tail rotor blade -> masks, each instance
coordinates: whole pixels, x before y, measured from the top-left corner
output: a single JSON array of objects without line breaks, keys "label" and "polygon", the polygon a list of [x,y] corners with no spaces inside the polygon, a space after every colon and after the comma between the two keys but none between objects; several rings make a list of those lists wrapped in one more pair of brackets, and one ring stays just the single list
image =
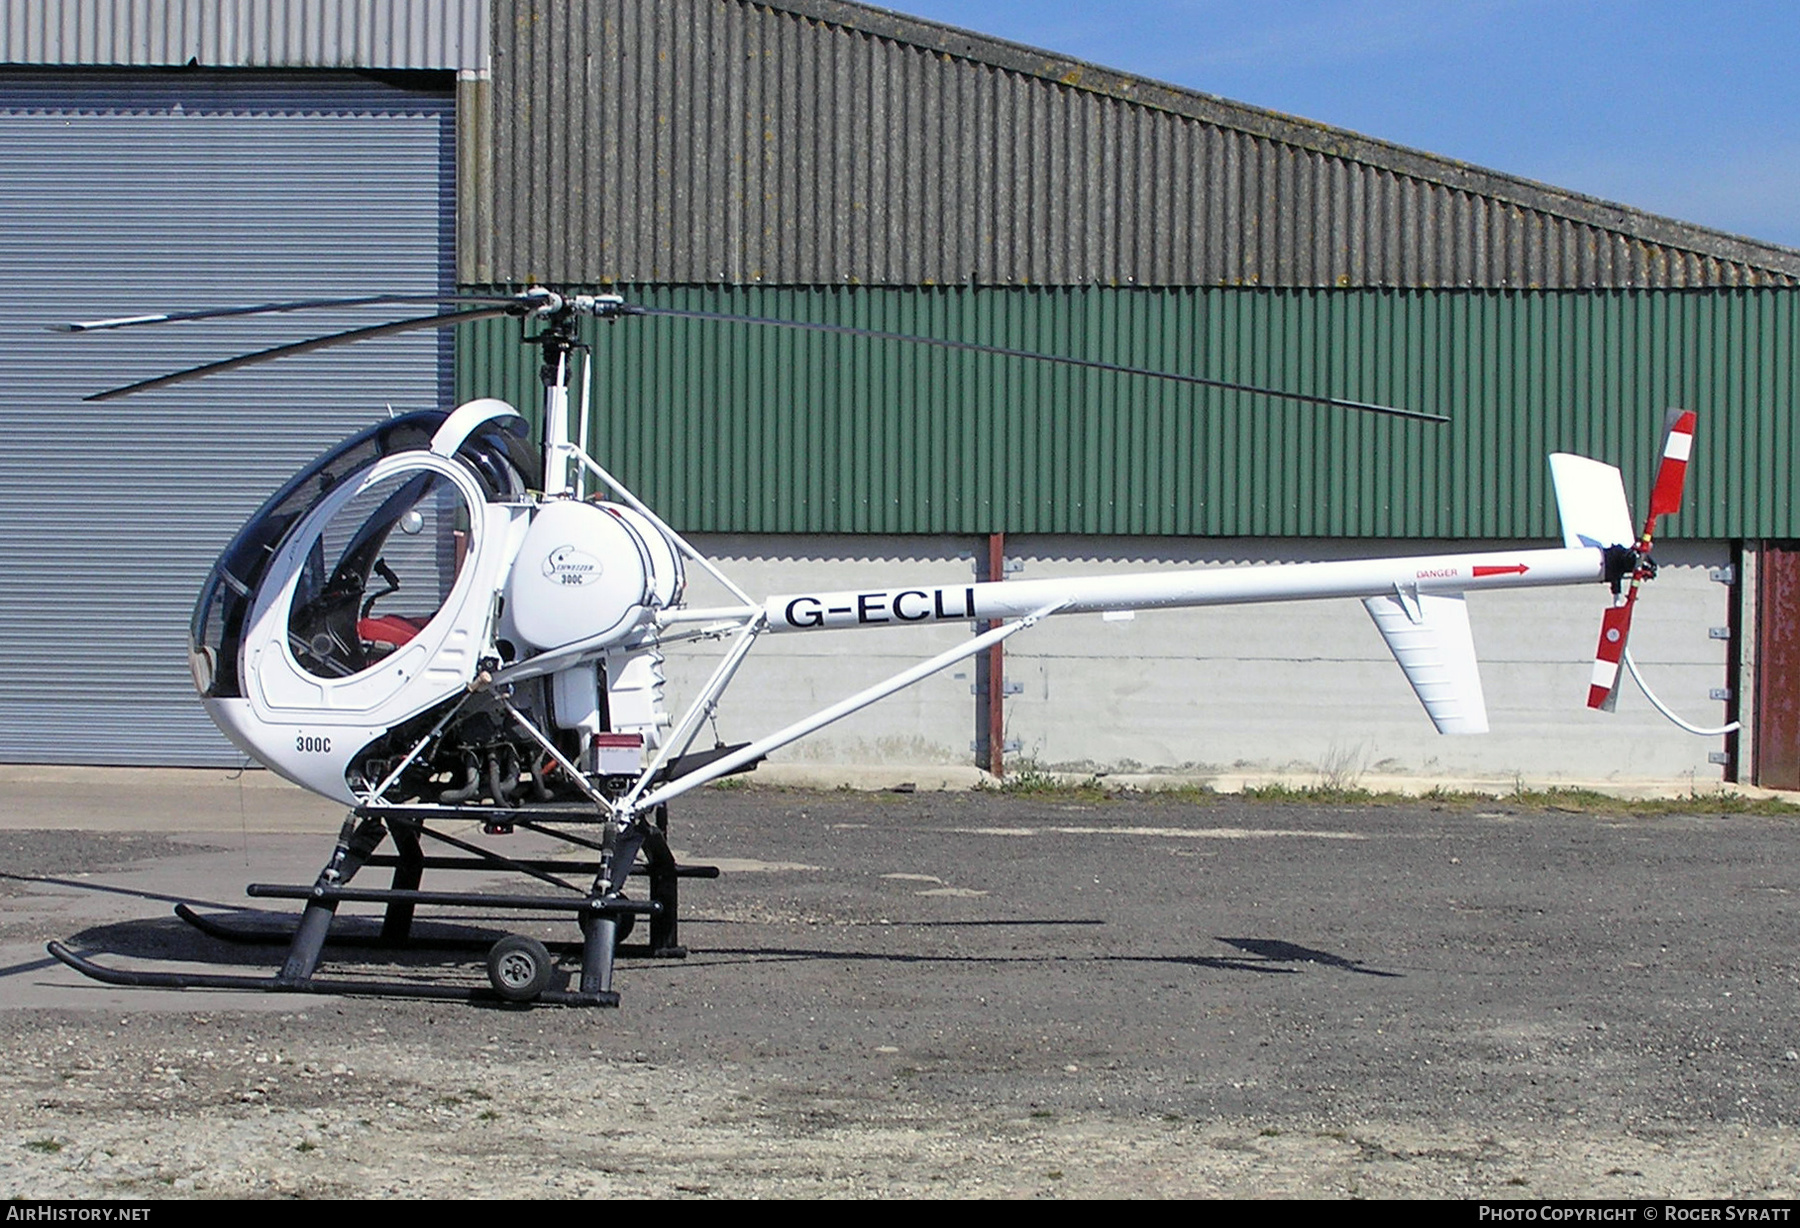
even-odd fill
[{"label": "tail rotor blade", "polygon": [[1628,590],[1622,603],[1608,607],[1605,611],[1591,679],[1587,707],[1611,712],[1615,708],[1621,665],[1629,634],[1633,610],[1638,590],[1635,582]]},{"label": "tail rotor blade", "polygon": [[1612,575],[1616,602],[1605,611],[1588,697],[1588,707],[1612,712],[1615,707],[1620,676],[1636,600],[1643,583],[1655,575],[1656,567],[1650,556],[1658,520],[1680,509],[1697,420],[1694,411],[1671,409],[1666,420],[1663,444],[1649,509],[1638,541],[1629,549],[1615,548],[1630,570]]},{"label": "tail rotor blade", "polygon": [[1672,409],[1669,413],[1658,471],[1651,498],[1644,536],[1650,538],[1656,519],[1679,510],[1697,421],[1695,411]]}]

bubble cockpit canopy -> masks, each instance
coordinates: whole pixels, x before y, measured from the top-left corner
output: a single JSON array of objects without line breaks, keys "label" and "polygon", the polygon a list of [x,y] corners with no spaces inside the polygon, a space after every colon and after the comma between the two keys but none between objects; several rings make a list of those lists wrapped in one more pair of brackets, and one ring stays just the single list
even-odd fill
[{"label": "bubble cockpit canopy", "polygon": [[[443,411],[421,411],[380,422],[328,451],[282,487],[238,532],[212,569],[202,589],[190,627],[190,663],[202,697],[241,698],[240,657],[249,617],[271,564],[291,532],[330,492],[387,456],[428,449],[449,415]],[[463,558],[455,546],[458,529],[453,503],[445,498],[445,482],[420,476],[396,484],[367,506],[329,547],[323,535],[301,581],[306,591],[296,595],[289,639],[307,672],[328,677],[353,673],[371,663],[369,646],[335,627],[343,610],[354,629],[359,615],[367,622],[374,602],[399,587],[384,557],[384,545],[393,535],[441,544],[437,583],[414,586],[414,592],[434,592],[440,603]],[[541,468],[524,419],[513,412],[480,421],[454,454],[471,471],[491,502],[522,500]],[[407,614],[389,613],[374,621],[395,626],[431,617],[436,605]],[[371,577],[392,586],[367,594]]]}]

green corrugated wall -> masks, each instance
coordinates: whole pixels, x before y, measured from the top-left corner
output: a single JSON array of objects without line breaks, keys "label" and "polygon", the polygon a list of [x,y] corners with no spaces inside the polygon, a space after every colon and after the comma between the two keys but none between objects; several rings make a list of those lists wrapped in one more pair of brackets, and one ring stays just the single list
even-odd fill
[{"label": "green corrugated wall", "polygon": [[[645,305],[834,323],[1076,356],[1441,412],[1454,421],[1441,427],[1026,361],[756,326],[638,318],[586,327],[596,353],[594,455],[681,529],[709,533],[1007,533],[1544,538],[1557,534],[1545,455],[1568,449],[1622,464],[1634,503],[1645,489],[1667,406],[1695,407],[1702,423],[1686,506],[1669,531],[1687,537],[1800,538],[1793,484],[1800,321],[1795,290],[1495,291],[1214,288],[806,288],[618,287]],[[536,355],[518,345],[518,323],[502,321],[467,327],[457,342],[458,392],[536,405]]]}]

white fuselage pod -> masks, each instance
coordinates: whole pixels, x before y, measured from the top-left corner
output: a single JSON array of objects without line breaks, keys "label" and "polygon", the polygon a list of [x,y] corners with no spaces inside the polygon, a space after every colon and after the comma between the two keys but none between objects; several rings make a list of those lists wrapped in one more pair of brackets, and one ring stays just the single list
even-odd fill
[{"label": "white fuselage pod", "polygon": [[1128,575],[904,587],[785,595],[769,599],[763,608],[769,631],[781,632],[1014,618],[1062,601],[1057,613],[1101,612],[1349,597],[1457,593],[1482,590],[1590,583],[1603,578],[1604,556],[1600,549],[1576,548],[1199,569]]},{"label": "white fuselage pod", "polygon": [[[323,795],[355,803],[344,774],[353,756],[374,738],[465,687],[489,638],[494,599],[518,544],[518,530],[529,510],[523,505],[489,503],[470,472],[455,460],[417,449],[383,458],[322,498],[284,540],[252,605],[240,663],[242,697],[205,700],[215,721],[235,743],[282,776]],[[362,586],[376,562],[394,580],[393,588]]]}]

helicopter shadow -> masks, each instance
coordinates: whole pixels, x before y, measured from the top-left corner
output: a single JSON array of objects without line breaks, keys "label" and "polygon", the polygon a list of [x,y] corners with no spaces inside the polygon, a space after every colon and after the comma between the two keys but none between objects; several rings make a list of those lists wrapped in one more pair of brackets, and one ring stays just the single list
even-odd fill
[{"label": "helicopter shadow", "polygon": [[[787,946],[707,946],[694,951],[714,963],[753,963],[814,961],[906,965],[1017,966],[1067,964],[1149,964],[1267,975],[1299,975],[1309,966],[1384,978],[1401,978],[1405,974],[1371,967],[1364,962],[1279,939],[1214,937],[1216,941],[1241,951],[1236,955],[1126,953],[993,955],[851,950]],[[1103,924],[1096,921],[1031,921],[958,922],[954,924],[981,926]],[[910,923],[895,923],[882,929],[903,929]]]},{"label": "helicopter shadow", "polygon": [[[1299,975],[1309,966],[1389,979],[1403,976],[1346,956],[1276,938],[1214,936],[1237,953],[1170,952],[987,954],[976,952],[885,951],[785,945],[694,946],[693,954],[711,965],[832,962],[902,966],[1012,967],[1069,965],[1148,964],[1260,975]],[[299,914],[201,902],[209,913],[190,921],[177,916],[123,920],[90,926],[69,937],[68,945],[82,954],[270,973],[292,936]],[[488,948],[521,926],[513,915],[418,919],[404,942],[383,940],[381,916],[345,912],[334,918],[323,964],[340,973],[377,972],[384,975],[442,977],[452,971],[474,974]],[[895,921],[881,927],[883,932],[1095,927],[1106,923],[1092,918],[976,919]],[[176,904],[192,918],[191,901],[162,893],[54,877],[5,874],[5,878]],[[579,958],[580,942],[551,941],[546,944],[561,962]],[[40,959],[0,969],[0,978],[44,968],[50,961]],[[553,984],[569,980],[569,969],[558,968]],[[690,930],[710,923],[697,917],[687,922]]]},{"label": "helicopter shadow", "polygon": [[1216,941],[1238,948],[1256,961],[1246,965],[1252,969],[1261,969],[1270,964],[1312,964],[1358,974],[1386,978],[1402,978],[1404,973],[1381,970],[1367,966],[1363,961],[1350,959],[1328,952],[1277,939],[1244,937],[1240,938],[1215,937]]},{"label": "helicopter shadow", "polygon": [[[81,892],[125,897],[176,906],[176,916],[129,919],[90,926],[71,937],[70,942],[93,942],[95,952],[150,958],[188,958],[227,963],[248,962],[209,958],[216,953],[244,947],[287,945],[299,920],[299,913],[253,908],[225,902],[53,876],[0,872],[0,879],[67,888]],[[521,919],[512,915],[465,914],[454,921],[423,917],[414,922],[408,942],[383,941],[379,914],[344,912],[334,917],[328,948],[375,950],[390,964],[410,946],[482,949],[522,927]],[[203,926],[181,920],[184,911],[232,929],[232,937],[208,934]],[[507,925],[501,930],[474,923],[489,922]],[[550,943],[551,948],[579,945]]]},{"label": "helicopter shadow", "polygon": [[[119,958],[268,974],[279,966],[298,920],[298,914],[239,908],[208,917],[231,925],[235,935],[229,938],[207,933],[176,916],[134,919],[91,926],[71,935],[64,943],[77,954],[89,958]],[[388,975],[441,975],[456,969],[478,974],[482,957],[495,942],[520,928],[511,918],[475,917],[453,921],[419,920],[405,942],[385,941],[381,936],[381,917],[344,914],[334,920],[320,969],[351,974],[368,970]],[[546,943],[551,950],[566,955],[579,952],[579,943]],[[35,966],[25,964],[15,969],[0,969],[0,976]],[[504,930],[483,923],[490,920],[509,925]]]},{"label": "helicopter shadow", "polygon": [[78,880],[45,875],[18,874],[9,872],[0,872],[0,879],[16,882],[64,887],[83,892],[112,895],[171,904],[197,903],[209,908],[231,910],[236,906],[210,900],[196,901],[188,897],[124,887],[99,882]]}]

